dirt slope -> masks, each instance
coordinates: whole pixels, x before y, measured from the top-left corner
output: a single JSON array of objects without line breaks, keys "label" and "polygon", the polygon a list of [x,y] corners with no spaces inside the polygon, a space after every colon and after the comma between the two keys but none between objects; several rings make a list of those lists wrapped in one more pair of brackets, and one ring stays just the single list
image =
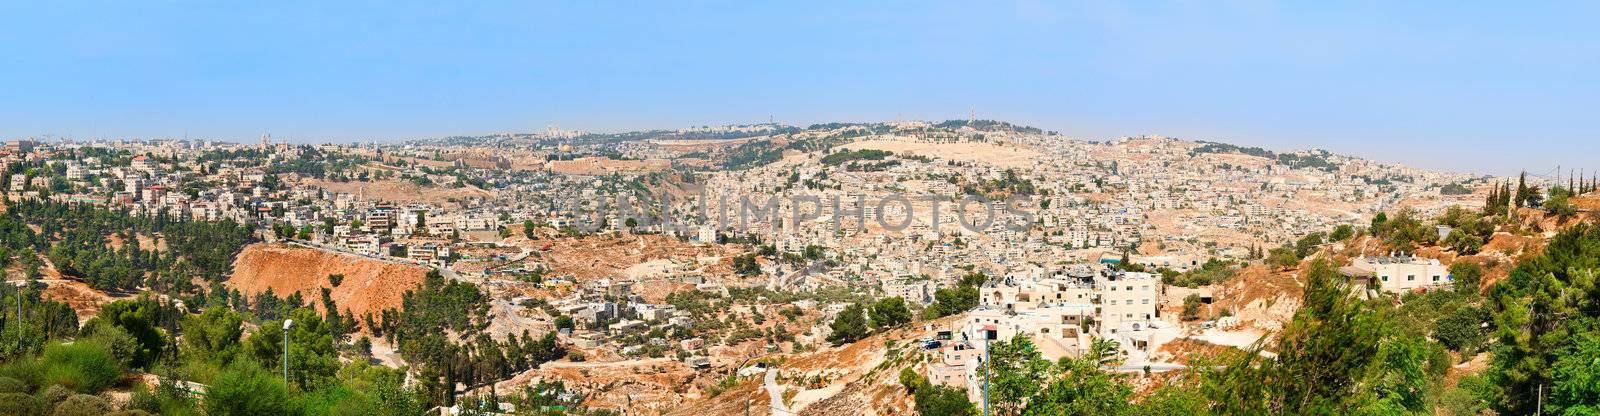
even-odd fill
[{"label": "dirt slope", "polygon": [[345,276],[340,286],[332,289],[331,295],[343,314],[346,309],[359,317],[369,312],[377,315],[381,309],[399,307],[403,293],[418,286],[423,282],[427,269],[417,266],[392,263],[313,249],[280,245],[254,244],[245,248],[235,260],[232,278],[226,283],[247,295],[253,295],[269,289],[280,296],[296,292],[320,309],[320,287],[332,287],[327,277],[331,274],[341,274]]}]

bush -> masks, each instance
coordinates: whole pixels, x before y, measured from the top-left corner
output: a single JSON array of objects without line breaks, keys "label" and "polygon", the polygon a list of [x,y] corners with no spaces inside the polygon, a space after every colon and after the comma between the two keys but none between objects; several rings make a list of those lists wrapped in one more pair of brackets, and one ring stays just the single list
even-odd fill
[{"label": "bush", "polygon": [[43,384],[43,369],[37,359],[32,357],[23,357],[25,358],[15,359],[10,362],[0,366],[0,377],[4,377],[14,379],[22,382],[28,387],[28,391],[38,388]]},{"label": "bush", "polygon": [[129,411],[159,412],[161,407],[160,399],[145,386],[140,384],[135,386],[130,395],[129,400],[125,407]]},{"label": "bush", "polygon": [[1487,342],[1490,331],[1482,326],[1486,322],[1494,320],[1486,310],[1474,307],[1462,307],[1450,314],[1443,317],[1437,321],[1432,335],[1444,347],[1466,354],[1477,351]]},{"label": "bush", "polygon": [[910,367],[903,368],[903,369],[899,375],[899,381],[901,385],[907,389],[908,393],[914,394],[914,392],[928,382],[925,377],[918,373]]},{"label": "bush", "polygon": [[59,385],[52,385],[41,393],[42,404],[48,407],[52,407],[59,403],[64,401],[75,393],[69,388]]},{"label": "bush", "polygon": [[140,346],[133,363],[134,367],[145,368],[156,360],[166,347],[166,336],[157,326],[158,302],[142,295],[138,300],[120,300],[103,305],[100,315],[90,320],[86,327],[97,325],[94,321],[104,321],[108,324],[121,328],[137,340]]},{"label": "bush", "polygon": [[1473,293],[1477,293],[1483,272],[1482,268],[1476,264],[1462,261],[1457,261],[1450,266],[1449,271],[1451,277],[1458,291]]},{"label": "bush", "polygon": [[233,367],[221,373],[211,385],[203,401],[206,414],[212,416],[243,415],[280,415],[289,414],[292,409],[288,402],[289,396],[286,388],[279,379],[255,366],[246,364]]},{"label": "bush", "polygon": [[0,414],[24,416],[41,415],[43,413],[37,399],[27,394],[21,393],[0,393]]},{"label": "bush", "polygon": [[1192,321],[1198,319],[1200,314],[1201,298],[1198,294],[1191,294],[1183,299],[1183,308],[1180,317],[1182,321]]},{"label": "bush", "polygon": [[106,346],[111,354],[116,357],[123,367],[131,367],[139,357],[142,347],[138,340],[122,328],[103,320],[91,320],[89,324],[84,327],[80,334],[78,342],[88,342],[100,345]]},{"label": "bush", "polygon": [[112,408],[110,403],[103,398],[97,396],[82,394],[78,394],[69,397],[66,400],[55,406],[52,416],[100,416],[111,412]]},{"label": "bush", "polygon": [[80,341],[73,344],[57,344],[46,348],[43,359],[46,370],[44,379],[50,383],[62,385],[81,393],[97,393],[111,386],[121,379],[124,373],[123,365],[110,351],[107,347],[88,341]]},{"label": "bush", "polygon": [[32,389],[25,382],[11,377],[0,377],[0,393],[27,393]]}]

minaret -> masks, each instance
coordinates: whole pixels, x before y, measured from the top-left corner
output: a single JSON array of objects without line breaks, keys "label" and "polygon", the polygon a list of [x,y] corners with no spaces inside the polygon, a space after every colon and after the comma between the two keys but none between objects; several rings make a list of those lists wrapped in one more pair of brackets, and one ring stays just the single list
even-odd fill
[{"label": "minaret", "polygon": [[270,133],[264,133],[261,137],[261,141],[260,148],[262,150],[267,150],[270,146]]}]

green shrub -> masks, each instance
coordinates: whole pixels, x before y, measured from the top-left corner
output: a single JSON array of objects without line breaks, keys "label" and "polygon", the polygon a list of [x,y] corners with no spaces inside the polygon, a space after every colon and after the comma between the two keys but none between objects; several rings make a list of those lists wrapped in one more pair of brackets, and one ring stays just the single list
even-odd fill
[{"label": "green shrub", "polygon": [[28,386],[29,391],[39,388],[43,384],[43,368],[36,357],[22,357],[0,366],[0,377],[5,377],[21,381]]},{"label": "green shrub", "polygon": [[88,341],[81,341],[71,344],[58,344],[47,347],[44,354],[45,380],[50,383],[63,385],[81,393],[97,393],[111,386],[123,377],[124,371],[120,361],[103,345]]},{"label": "green shrub", "polygon": [[59,385],[51,385],[41,393],[42,404],[46,407],[52,407],[61,402],[64,401],[75,393],[69,388]]},{"label": "green shrub", "polygon": [[21,393],[0,393],[0,414],[8,415],[27,416],[42,415],[43,413],[37,399],[27,394]]},{"label": "green shrub", "polygon": [[128,402],[125,407],[127,410],[138,410],[159,413],[161,408],[159,399],[155,394],[150,391],[148,387],[142,384],[138,384],[132,390]]},{"label": "green shrub", "polygon": [[142,347],[138,340],[122,328],[103,320],[91,320],[88,325],[84,327],[78,338],[78,342],[88,342],[105,346],[124,368],[132,367],[135,362],[139,357]]},{"label": "green shrub", "polygon": [[0,376],[0,393],[27,393],[32,389],[24,382],[14,378]]},{"label": "green shrub", "polygon": [[289,396],[286,388],[279,378],[251,364],[247,363],[242,365],[237,365],[223,372],[212,382],[203,401],[207,416],[248,415],[285,415],[296,409],[292,408],[289,403]]},{"label": "green shrub", "polygon": [[101,416],[111,412],[112,408],[111,404],[105,399],[98,396],[82,394],[76,394],[68,398],[55,406],[52,416]]}]

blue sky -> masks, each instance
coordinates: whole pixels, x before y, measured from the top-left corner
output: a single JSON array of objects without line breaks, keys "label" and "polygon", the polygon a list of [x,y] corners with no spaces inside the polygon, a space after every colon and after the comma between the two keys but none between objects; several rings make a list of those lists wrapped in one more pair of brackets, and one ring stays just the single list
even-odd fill
[{"label": "blue sky", "polygon": [[305,142],[406,138],[542,129],[546,125],[602,131],[764,121],[770,116],[787,123],[965,118],[974,109],[980,118],[1006,119],[1092,140],[1152,133],[1286,149],[1314,147],[1417,166],[1490,173],[1570,167],[1600,168],[1600,140],[1594,126],[1600,106],[1600,2],[1545,2],[1507,6],[1468,2],[1305,2],[949,3],[935,2],[691,2],[582,2],[537,4],[518,2],[265,2],[245,6],[215,2],[29,2],[0,3],[0,137],[198,137],[253,141],[261,132]]}]

